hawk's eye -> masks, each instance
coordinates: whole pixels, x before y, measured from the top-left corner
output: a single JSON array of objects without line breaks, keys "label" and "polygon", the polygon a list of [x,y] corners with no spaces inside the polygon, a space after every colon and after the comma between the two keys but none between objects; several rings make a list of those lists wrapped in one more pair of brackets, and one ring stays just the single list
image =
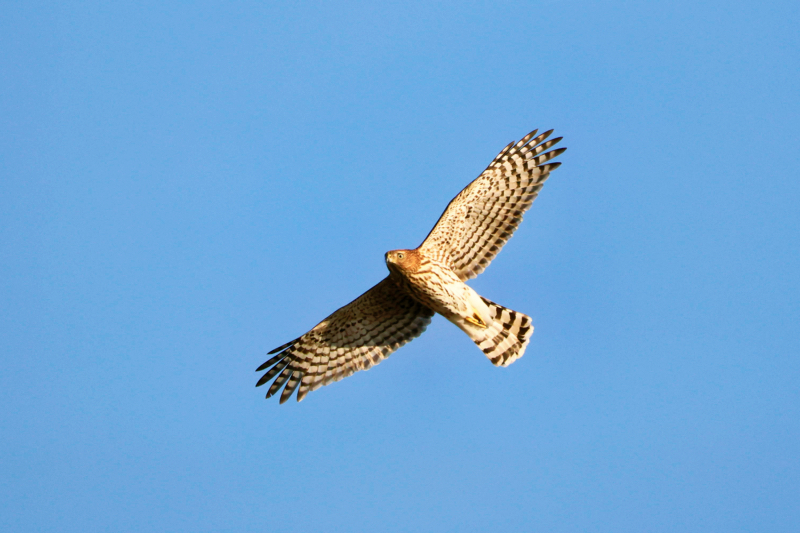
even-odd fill
[{"label": "hawk's eye", "polygon": [[400,260],[403,260],[404,258],[404,252],[403,254],[402,252],[397,254],[397,258]]}]

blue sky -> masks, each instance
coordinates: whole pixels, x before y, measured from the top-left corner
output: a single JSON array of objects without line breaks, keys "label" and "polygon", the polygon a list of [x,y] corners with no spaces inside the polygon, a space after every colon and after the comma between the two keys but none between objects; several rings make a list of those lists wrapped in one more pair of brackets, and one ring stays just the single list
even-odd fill
[{"label": "blue sky", "polygon": [[[800,9],[796,2],[749,2],[311,3],[11,2],[0,20],[0,319],[3,368],[0,377],[0,528],[9,531],[797,531],[800,527],[800,150]],[[419,245],[449,200],[482,171],[501,148],[534,128],[555,128],[568,150],[512,240],[472,286],[483,296],[530,315],[536,328],[525,357],[506,369],[494,368],[464,334],[439,316],[419,338],[376,367],[281,406],[254,386],[267,351],[299,335],[385,276],[384,251]]]}]

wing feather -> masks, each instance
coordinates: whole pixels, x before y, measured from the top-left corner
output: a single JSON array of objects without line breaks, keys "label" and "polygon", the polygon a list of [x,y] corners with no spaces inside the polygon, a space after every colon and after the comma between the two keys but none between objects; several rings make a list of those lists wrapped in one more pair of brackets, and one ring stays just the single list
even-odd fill
[{"label": "wing feather", "polygon": [[302,400],[306,394],[320,387],[347,377],[360,370],[366,370],[380,362],[398,348],[421,334],[430,322],[433,311],[414,300],[401,290],[391,278],[387,277],[351,303],[336,311],[307,333],[269,353],[280,352],[258,368],[257,371],[268,370],[258,381],[256,386],[264,385],[277,375],[267,393],[267,398],[273,396],[285,384],[279,403],[284,403],[297,390],[297,401]]},{"label": "wing feather", "polygon": [[560,163],[547,163],[567,149],[548,150],[560,141],[561,137],[546,141],[553,129],[536,136],[538,130],[534,130],[516,143],[511,143],[502,150],[482,174],[465,188],[451,201],[434,227],[419,248],[423,252],[447,264],[464,281],[475,277],[485,269],[518,227],[524,213],[532,204],[548,176]]}]

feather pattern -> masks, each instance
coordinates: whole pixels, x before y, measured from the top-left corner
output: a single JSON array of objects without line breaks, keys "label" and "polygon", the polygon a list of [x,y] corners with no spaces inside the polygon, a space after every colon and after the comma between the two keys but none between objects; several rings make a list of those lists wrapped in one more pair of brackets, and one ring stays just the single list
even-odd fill
[{"label": "feather pattern", "polygon": [[259,367],[257,371],[268,370],[259,380],[256,386],[261,386],[275,378],[267,393],[268,398],[275,395],[285,383],[279,402],[284,403],[297,390],[297,401],[302,400],[307,393],[330,383],[351,375],[357,371],[369,369],[383,360],[399,347],[420,335],[430,322],[433,312],[403,292],[391,278],[387,277],[354,301],[336,311],[307,333],[271,352],[281,351]]},{"label": "feather pattern", "polygon": [[474,278],[484,270],[519,226],[524,212],[530,207],[551,171],[558,167],[560,163],[547,163],[567,149],[548,150],[560,141],[561,137],[546,141],[553,129],[538,135],[536,129],[518,142],[510,144],[499,153],[483,173],[458,194],[450,203],[432,230],[418,249],[422,252],[448,265],[464,281]]},{"label": "feather pattern", "polygon": [[551,150],[562,138],[547,140],[553,130],[537,135],[536,129],[517,142],[506,146],[479,177],[472,182],[453,199],[422,244],[416,250],[395,250],[386,253],[386,262],[391,274],[358,298],[336,311],[305,334],[269,352],[273,356],[256,370],[264,373],[255,386],[271,383],[266,394],[268,398],[280,392],[280,403],[287,401],[296,390],[298,402],[313,390],[378,364],[399,347],[420,335],[426,328],[436,311],[467,333],[495,366],[507,366],[523,355],[533,329],[530,317],[486,300],[463,282],[482,272],[513,234],[550,173],[561,164],[553,161],[565,148]]}]

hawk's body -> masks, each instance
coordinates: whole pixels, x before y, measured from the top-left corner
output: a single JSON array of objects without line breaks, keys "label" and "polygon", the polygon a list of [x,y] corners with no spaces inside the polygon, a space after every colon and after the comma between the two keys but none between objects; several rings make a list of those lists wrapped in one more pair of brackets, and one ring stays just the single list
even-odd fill
[{"label": "hawk's body", "polygon": [[515,231],[551,171],[561,163],[547,163],[566,149],[541,153],[559,142],[561,137],[543,143],[552,130],[534,138],[536,130],[517,143],[508,144],[482,174],[453,199],[424,242],[417,249],[389,251],[385,256],[390,275],[360,297],[335,312],[306,334],[269,353],[280,353],[259,367],[258,371],[270,369],[258,382],[259,386],[275,378],[267,393],[268,398],[286,384],[281,396],[281,404],[299,387],[297,399],[301,400],[308,392],[378,363],[399,347],[422,333],[434,312],[440,313],[470,336],[496,366],[506,366],[523,355],[532,329],[530,317],[498,305],[480,296],[463,282],[481,273]]},{"label": "hawk's body", "polygon": [[531,328],[529,317],[488,301],[467,285],[446,265],[426,256],[424,251],[418,249],[387,252],[387,264],[391,273],[390,278],[395,278],[401,290],[430,309],[442,315],[461,329],[479,346],[495,365],[506,366],[523,355]]},{"label": "hawk's body", "polygon": [[[424,252],[417,250],[399,250],[386,253],[386,262],[391,274],[390,278],[394,279],[403,291],[422,304],[452,321],[458,316],[471,316],[477,310],[483,311],[485,307],[477,293],[459,279],[457,275],[445,264],[427,256]],[[487,309],[482,317],[488,317]]]}]

